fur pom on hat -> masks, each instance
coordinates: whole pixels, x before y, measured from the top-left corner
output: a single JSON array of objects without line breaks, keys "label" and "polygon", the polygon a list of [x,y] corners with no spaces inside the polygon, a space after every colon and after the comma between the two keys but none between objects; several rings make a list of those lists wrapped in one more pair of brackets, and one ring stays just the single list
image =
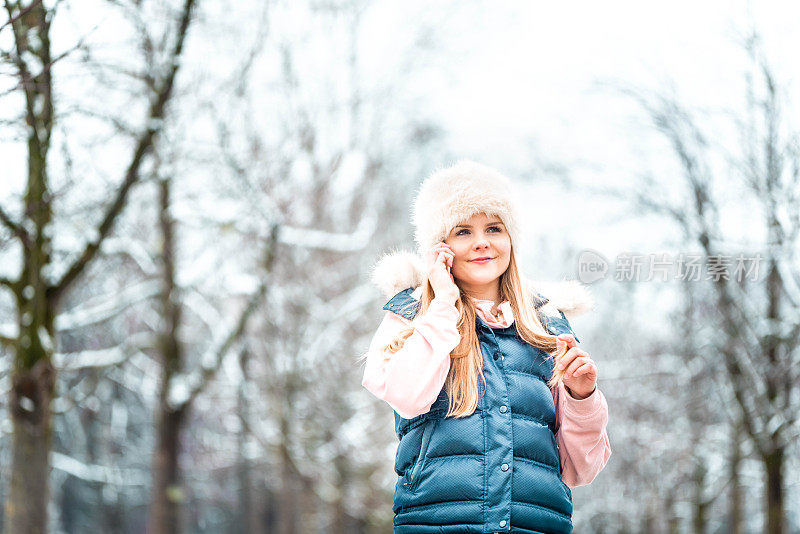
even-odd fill
[{"label": "fur pom on hat", "polygon": [[[420,288],[427,278],[423,258],[413,253],[405,251],[385,253],[372,269],[372,281],[380,289],[387,300],[406,288],[415,288],[417,295],[411,294],[418,299],[421,292]],[[592,309],[593,305],[593,299],[587,288],[576,280],[568,280],[557,282],[540,282],[523,280],[524,285],[532,297],[537,293],[547,298],[548,302],[540,309],[548,315],[558,315],[559,311],[563,312],[567,318],[571,319]]]},{"label": "fur pom on hat", "polygon": [[454,226],[476,214],[483,213],[500,217],[510,235],[512,244],[516,247],[520,246],[519,217],[511,180],[493,168],[470,160],[460,160],[456,164],[432,173],[420,186],[414,206],[413,215],[413,222],[415,226],[415,238],[420,256],[425,257],[427,251],[437,243],[444,240]]}]

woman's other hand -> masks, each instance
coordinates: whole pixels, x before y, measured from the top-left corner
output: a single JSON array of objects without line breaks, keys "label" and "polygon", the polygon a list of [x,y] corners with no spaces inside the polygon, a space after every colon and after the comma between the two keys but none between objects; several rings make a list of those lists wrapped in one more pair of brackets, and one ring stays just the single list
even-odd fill
[{"label": "woman's other hand", "polygon": [[595,390],[598,372],[596,365],[587,352],[579,348],[574,336],[570,334],[558,334],[557,339],[558,349],[562,348],[565,343],[568,349],[558,362],[559,369],[564,369],[563,382],[574,398],[581,399],[588,397]]}]

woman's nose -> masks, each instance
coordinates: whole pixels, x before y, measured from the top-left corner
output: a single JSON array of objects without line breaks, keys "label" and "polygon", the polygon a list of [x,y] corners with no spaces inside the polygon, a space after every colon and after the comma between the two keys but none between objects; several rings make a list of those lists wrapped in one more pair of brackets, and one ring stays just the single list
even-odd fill
[{"label": "woman's nose", "polygon": [[488,247],[489,244],[487,239],[483,236],[478,236],[473,246],[476,249],[480,249]]}]

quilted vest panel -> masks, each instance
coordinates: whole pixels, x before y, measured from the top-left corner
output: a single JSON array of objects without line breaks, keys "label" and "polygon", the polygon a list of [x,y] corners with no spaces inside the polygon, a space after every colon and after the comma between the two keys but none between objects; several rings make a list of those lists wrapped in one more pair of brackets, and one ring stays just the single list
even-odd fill
[{"label": "quilted vest panel", "polygon": [[[394,533],[399,534],[525,532],[572,533],[572,495],[569,487],[562,481],[555,432],[555,408],[552,394],[546,383],[552,374],[553,363],[546,353],[527,344],[518,335],[514,324],[506,328],[491,328],[479,317],[476,324],[481,349],[486,386],[479,380],[480,401],[475,412],[466,418],[444,417],[449,401],[444,387],[429,412],[407,420],[395,412],[395,430],[399,440],[394,467],[397,477],[393,501]],[[383,307],[412,320],[420,307],[409,288],[397,294]],[[539,313],[544,325],[551,334],[574,333],[565,316],[552,317]],[[537,309],[548,301],[539,294],[535,304]]]}]

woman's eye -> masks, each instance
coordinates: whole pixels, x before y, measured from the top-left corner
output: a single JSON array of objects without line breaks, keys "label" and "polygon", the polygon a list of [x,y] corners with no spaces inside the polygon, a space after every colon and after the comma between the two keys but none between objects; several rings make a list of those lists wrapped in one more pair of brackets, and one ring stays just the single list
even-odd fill
[{"label": "woman's eye", "polygon": [[[502,228],[498,226],[491,226],[486,229],[488,230],[492,230],[495,232],[493,233],[498,233],[502,232]],[[469,232],[469,230],[467,229],[464,229],[457,231],[455,235],[467,235],[463,232]]]}]

